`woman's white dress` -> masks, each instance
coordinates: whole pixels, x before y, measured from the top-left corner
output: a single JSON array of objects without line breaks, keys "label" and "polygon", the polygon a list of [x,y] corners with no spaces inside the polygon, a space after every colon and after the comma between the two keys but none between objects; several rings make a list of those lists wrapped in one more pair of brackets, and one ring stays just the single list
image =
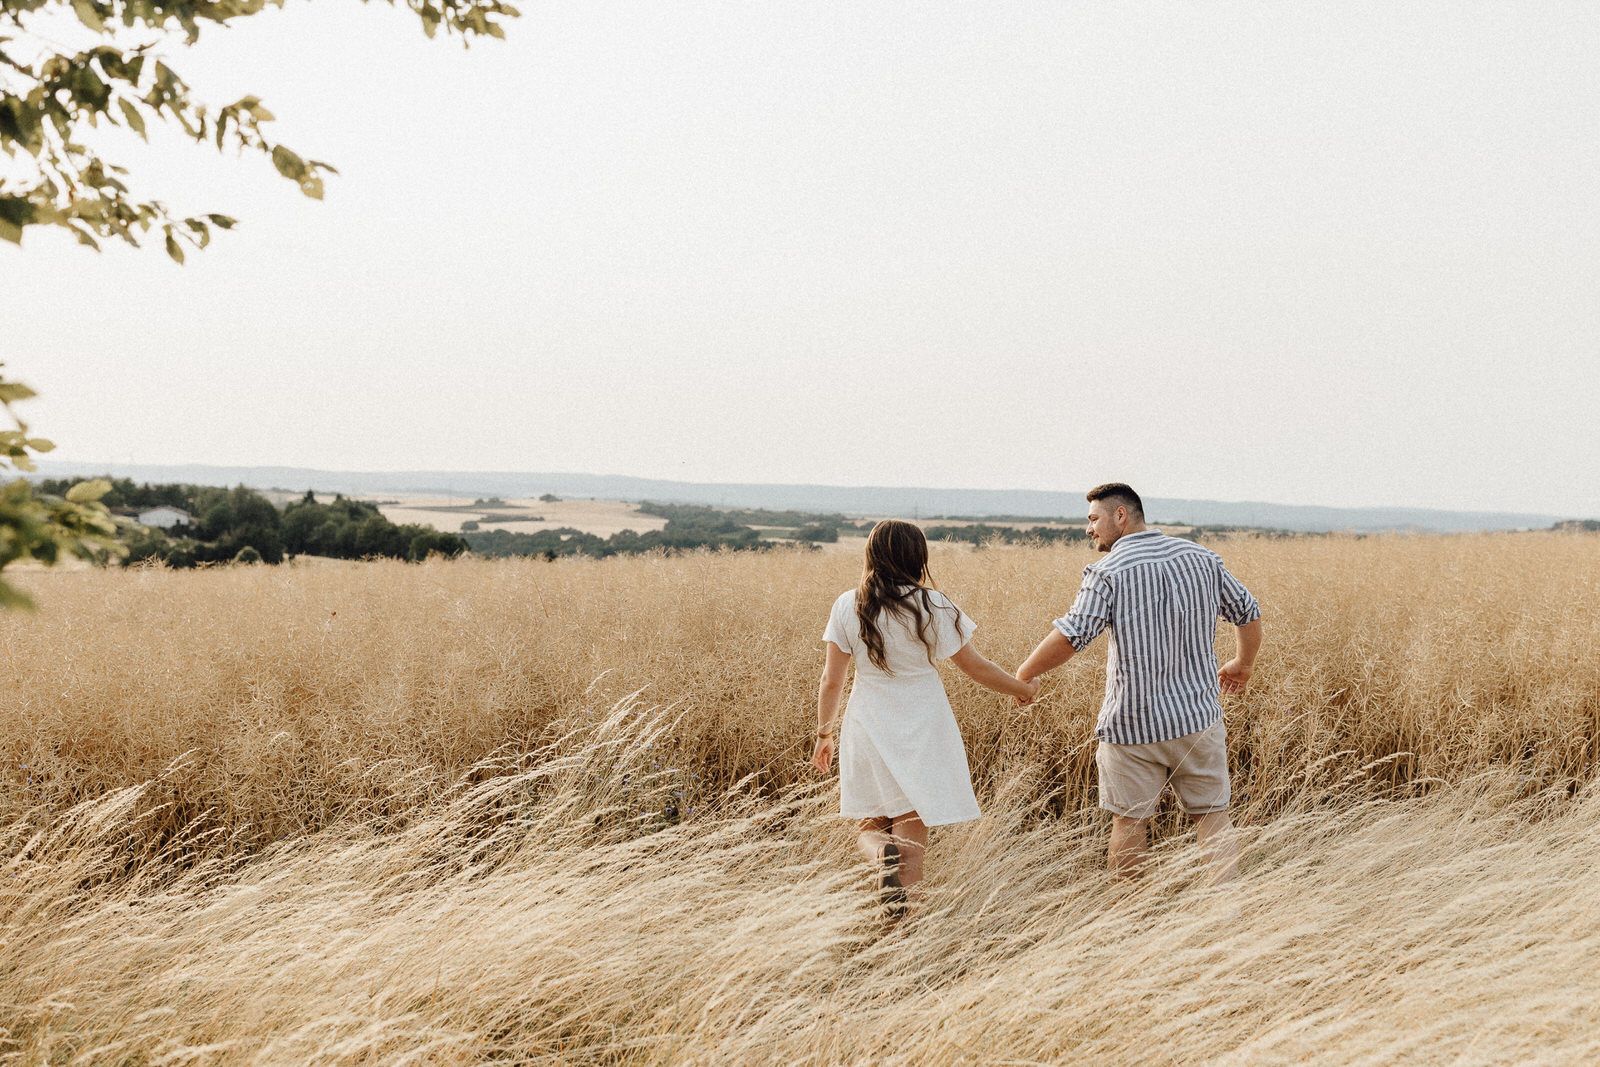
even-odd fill
[{"label": "woman's white dress", "polygon": [[[917,813],[926,826],[969,821],[980,817],[962,739],[939,673],[910,623],[887,611],[877,620],[891,674],[883,672],[869,660],[856,613],[854,589],[841,595],[834,604],[823,638],[853,656],[855,677],[840,730],[839,753],[842,816],[857,819]],[[976,625],[940,592],[929,590],[934,609],[934,659],[942,661],[957,653],[972,637]]]}]

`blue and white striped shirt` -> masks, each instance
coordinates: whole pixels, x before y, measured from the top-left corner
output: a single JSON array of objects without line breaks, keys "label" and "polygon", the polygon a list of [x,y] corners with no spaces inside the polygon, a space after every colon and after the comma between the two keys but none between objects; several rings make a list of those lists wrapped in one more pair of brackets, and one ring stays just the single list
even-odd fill
[{"label": "blue and white striped shirt", "polygon": [[1260,618],[1259,605],[1245,587],[1227,570],[1218,554],[1189,541],[1148,530],[1120,537],[1104,559],[1085,568],[1081,589],[1068,613],[1053,624],[1080,652],[1103,630],[1110,629],[1105,697],[1096,726],[1096,737],[1111,744],[1152,744],[1206,729],[1222,717],[1214,640],[1218,616],[1240,626]]}]

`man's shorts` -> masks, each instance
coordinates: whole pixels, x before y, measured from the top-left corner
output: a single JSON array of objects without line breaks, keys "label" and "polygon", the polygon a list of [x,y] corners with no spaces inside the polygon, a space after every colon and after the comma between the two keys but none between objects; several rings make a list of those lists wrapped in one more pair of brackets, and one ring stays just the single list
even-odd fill
[{"label": "man's shorts", "polygon": [[1100,806],[1120,816],[1146,820],[1154,815],[1163,788],[1170,782],[1184,811],[1192,817],[1227,810],[1230,794],[1225,725],[1220,721],[1205,730],[1158,743],[1121,745],[1100,742],[1096,756],[1099,784]]}]

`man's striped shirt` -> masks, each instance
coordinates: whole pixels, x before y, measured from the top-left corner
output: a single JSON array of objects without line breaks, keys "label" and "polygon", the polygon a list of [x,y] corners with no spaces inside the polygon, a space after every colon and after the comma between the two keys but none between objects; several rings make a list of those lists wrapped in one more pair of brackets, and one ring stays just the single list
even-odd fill
[{"label": "man's striped shirt", "polygon": [[1096,728],[1096,737],[1111,744],[1145,744],[1168,740],[1208,728],[1222,717],[1214,640],[1218,616],[1240,626],[1261,617],[1257,602],[1215,553],[1192,542],[1149,530],[1120,537],[1105,558],[1085,568],[1082,586],[1069,612],[1053,624],[1080,652],[1103,630],[1110,630],[1105,697]]}]

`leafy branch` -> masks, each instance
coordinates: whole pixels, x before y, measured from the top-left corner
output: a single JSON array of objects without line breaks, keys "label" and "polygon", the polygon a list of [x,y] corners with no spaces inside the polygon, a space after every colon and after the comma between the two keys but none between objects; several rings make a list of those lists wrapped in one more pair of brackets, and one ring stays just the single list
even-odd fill
[{"label": "leafy branch", "polygon": [[[326,177],[337,173],[329,163],[304,157],[262,130],[275,116],[253,95],[213,109],[195,99],[186,81],[156,52],[177,38],[192,46],[206,25],[221,25],[283,4],[283,0],[0,0],[0,153],[13,162],[0,182],[0,239],[20,244],[28,226],[63,227],[90,248],[112,239],[138,246],[146,235],[158,233],[169,256],[183,263],[186,248],[206,248],[214,229],[231,229],[236,220],[218,213],[175,215],[161,201],[134,197],[125,181],[127,170],[106,159],[88,143],[90,131],[103,125],[125,128],[144,139],[154,123],[170,123],[194,141],[266,156],[280,175],[296,184],[306,196],[321,199]],[[504,38],[503,22],[519,13],[503,0],[401,0],[420,20],[428,37],[443,30],[466,41],[475,36]],[[99,44],[71,51],[48,42],[32,28],[43,18],[65,21],[66,11]]]},{"label": "leafy branch", "polygon": [[[223,25],[283,4],[283,0],[0,0],[0,187],[0,239],[20,245],[29,227],[64,228],[91,249],[111,239],[135,246],[157,233],[169,257],[182,264],[186,249],[205,249],[215,229],[232,229],[235,219],[218,213],[174,214],[161,201],[134,196],[125,180],[129,171],[104,158],[88,141],[100,126],[123,127],[144,139],[157,122],[175,126],[195,142],[265,155],[276,170],[309,197],[321,199],[326,176],[337,173],[329,163],[304,157],[263,132],[274,117],[254,95],[212,110],[196,99],[185,81],[162,56],[164,45],[195,45],[205,27]],[[102,561],[122,552],[116,541],[116,522],[99,498],[111,488],[103,479],[74,485],[63,497],[38,493],[20,476],[0,486],[0,568],[29,559],[50,565],[69,557]],[[430,38],[441,30],[461,38],[504,37],[503,23],[519,12],[503,0],[387,0],[410,9]],[[49,441],[32,436],[11,405],[34,396],[32,389],[0,374],[0,414],[13,428],[0,430],[0,472],[34,470],[34,456],[54,447]],[[38,28],[70,26],[93,46],[74,49],[50,41]],[[29,597],[0,577],[0,608],[32,606]]]},{"label": "leafy branch", "polygon": [[[66,556],[101,562],[124,551],[117,542],[115,521],[99,500],[112,486],[103,478],[75,485],[62,497],[34,493],[26,479],[18,478],[0,487],[0,571],[12,563],[32,559],[52,566]],[[12,403],[34,397],[33,389],[0,375],[0,409],[14,428],[0,430],[0,470],[34,471],[33,454],[51,451],[54,446],[49,440],[29,436],[27,425],[13,412]],[[0,576],[0,608],[32,608],[31,599]]]}]

